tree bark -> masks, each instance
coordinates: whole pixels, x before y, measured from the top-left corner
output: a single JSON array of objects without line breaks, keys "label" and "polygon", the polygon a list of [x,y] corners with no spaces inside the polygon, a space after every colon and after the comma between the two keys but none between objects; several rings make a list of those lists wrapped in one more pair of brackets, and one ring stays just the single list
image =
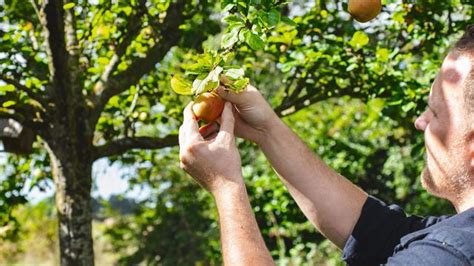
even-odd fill
[{"label": "tree bark", "polygon": [[51,161],[52,172],[56,190],[55,200],[58,213],[58,225],[60,249],[60,261],[61,265],[94,265],[94,258],[92,232],[91,196],[92,178],[92,147],[91,142],[88,137],[83,136],[76,136],[68,130],[63,130],[56,128],[56,134],[50,136],[47,146]]}]

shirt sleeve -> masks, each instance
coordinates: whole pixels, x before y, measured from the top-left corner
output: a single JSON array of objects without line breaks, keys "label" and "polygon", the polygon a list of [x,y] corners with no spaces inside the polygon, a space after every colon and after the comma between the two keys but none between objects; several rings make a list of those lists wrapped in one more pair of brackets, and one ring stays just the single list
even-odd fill
[{"label": "shirt sleeve", "polygon": [[423,229],[436,223],[447,217],[430,217],[424,218],[417,216],[407,216],[399,206],[395,205],[388,206],[384,203],[374,197],[369,196],[363,207],[358,221],[351,235],[346,242],[343,252],[343,260],[350,265],[379,265],[387,262],[388,257],[392,256],[395,246],[399,244],[402,237],[410,233]]}]

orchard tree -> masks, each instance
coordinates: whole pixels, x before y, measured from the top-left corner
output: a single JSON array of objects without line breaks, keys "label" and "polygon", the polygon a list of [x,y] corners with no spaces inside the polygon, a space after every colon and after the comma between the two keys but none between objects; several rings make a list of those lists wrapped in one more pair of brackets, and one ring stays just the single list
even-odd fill
[{"label": "orchard tree", "polygon": [[[93,162],[100,158],[122,154],[132,148],[156,149],[177,145],[177,135],[172,133],[164,136],[134,136],[132,124],[138,120],[130,116],[124,116],[121,124],[111,125],[107,118],[122,114],[120,99],[115,95],[126,94],[134,96],[148,94],[152,105],[160,101],[159,85],[151,83],[147,89],[139,82],[157,69],[159,63],[173,47],[186,41],[186,34],[193,34],[183,27],[193,19],[205,23],[208,4],[204,1],[194,4],[190,1],[100,1],[94,4],[87,1],[64,1],[60,0],[42,1],[31,0],[29,4],[25,1],[5,1],[1,8],[2,20],[1,64],[0,77],[6,85],[1,87],[1,117],[14,119],[38,135],[48,153],[55,187],[60,239],[61,263],[65,265],[74,264],[94,265],[91,223],[91,174]],[[207,33],[203,30],[193,36],[197,42]],[[132,105],[129,110],[135,111]]]},{"label": "orchard tree", "polygon": [[[216,4],[208,1],[148,1],[144,0],[128,1],[67,1],[57,0],[21,2],[4,0],[0,11],[2,18],[1,37],[0,78],[4,83],[0,89],[0,114],[2,119],[13,119],[38,136],[49,157],[50,169],[55,186],[56,207],[58,215],[61,264],[79,263],[89,265],[94,263],[91,229],[91,209],[92,163],[100,158],[118,156],[132,149],[159,149],[177,145],[176,128],[180,121],[172,120],[159,109],[166,105],[169,113],[180,113],[182,103],[175,95],[169,96],[169,75],[159,74],[160,63],[177,45],[182,49],[202,49],[201,43],[210,35],[220,32],[219,24],[209,18]],[[223,6],[235,13],[249,14],[250,2],[223,1]],[[18,203],[19,193],[9,193],[2,200],[6,205]],[[263,41],[255,34],[249,32],[248,42],[252,45],[256,41],[259,49]],[[18,188],[11,175],[5,190],[14,190]],[[281,4],[266,1],[257,4],[268,9]],[[265,18],[264,24],[268,24],[268,17],[263,13],[252,19]],[[155,126],[147,132],[145,123]],[[149,135],[137,135],[138,130]],[[253,24],[247,20],[249,31]]]},{"label": "orchard tree", "polygon": [[[390,187],[379,179],[394,175],[407,191],[399,197],[407,202],[413,193],[404,175],[416,173],[416,166],[403,172],[394,161],[398,146],[418,147],[412,153],[420,155],[419,140],[410,129],[413,117],[424,108],[427,89],[451,40],[472,18],[472,4],[467,0],[434,1],[428,0],[405,1],[399,0],[383,0],[382,13],[372,22],[361,24],[351,20],[346,1],[296,1],[288,5],[284,1],[256,0],[189,1],[183,0],[85,1],[35,0],[29,1],[1,0],[0,78],[4,83],[0,88],[0,118],[13,119],[38,136],[32,155],[25,157],[10,156],[8,161],[16,167],[3,181],[0,212],[3,224],[11,221],[11,208],[25,200],[20,191],[27,180],[37,183],[51,175],[55,185],[61,264],[94,264],[91,225],[92,164],[102,157],[140,166],[134,182],[163,190],[151,174],[171,175],[173,182],[178,182],[176,151],[163,148],[176,146],[182,106],[191,98],[172,93],[170,81],[175,74],[193,72],[189,65],[199,66],[198,76],[210,77],[216,66],[203,59],[227,58],[224,63],[231,69],[242,69],[273,105],[278,115],[285,117],[297,127],[309,127],[307,119],[317,119],[304,112],[312,105],[336,99],[335,104],[345,104],[346,98],[369,102],[368,122],[358,127],[359,136],[376,131],[369,142],[359,139],[357,145],[350,142],[351,135],[340,126],[318,129],[319,139],[305,131],[308,140],[330,139],[312,148],[319,152],[336,168],[373,193],[389,198],[393,194],[380,192]],[[270,248],[277,251],[275,257],[283,258],[291,237],[302,236],[293,242],[295,248],[307,240],[322,241],[304,223],[304,219],[281,185],[277,186],[275,177],[262,156],[243,143],[243,162],[251,166],[244,171],[253,201],[259,204],[256,214]],[[183,203],[183,212],[143,210],[136,222],[141,230],[135,234],[139,249],[130,262],[148,261],[156,257],[153,244],[157,235],[171,242],[175,235],[168,232],[174,220],[181,222],[187,206],[197,216],[204,207],[198,208],[189,193],[183,193],[190,187],[184,184],[168,192],[175,197],[160,198],[156,206],[165,208],[168,202]],[[320,111],[338,125],[348,125],[352,118],[357,121],[357,108],[334,108],[334,114]],[[197,242],[206,240],[189,230],[180,235],[181,247],[188,238]],[[156,234],[143,235],[155,221],[162,220]],[[196,221],[196,234],[209,229]],[[386,158],[392,159],[393,168],[381,166]],[[163,149],[163,153],[138,151],[141,149]],[[116,250],[126,249],[127,240],[122,240]],[[376,137],[386,137],[390,142],[377,142]],[[209,215],[201,213],[203,222],[209,222]],[[389,125],[394,131],[382,130]],[[160,247],[171,253],[162,242]],[[320,105],[330,111],[331,105]],[[129,228],[125,222],[119,229]],[[392,119],[390,123],[379,122]]]}]

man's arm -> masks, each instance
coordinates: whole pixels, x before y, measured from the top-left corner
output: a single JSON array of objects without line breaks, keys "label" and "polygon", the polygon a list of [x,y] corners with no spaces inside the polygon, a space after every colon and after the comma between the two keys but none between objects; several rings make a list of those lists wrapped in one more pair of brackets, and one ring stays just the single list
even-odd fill
[{"label": "man's arm", "polygon": [[215,193],[215,197],[218,210],[221,235],[222,251],[225,265],[274,265],[271,255],[266,247],[260,232],[255,218],[251,208],[245,187],[240,186],[228,187]]},{"label": "man's arm", "polygon": [[235,131],[236,135],[254,141],[260,146],[271,163],[308,219],[328,238],[338,246],[342,248],[350,235],[359,218],[363,206],[367,198],[367,194],[330,168],[307,147],[305,143],[280,120],[259,92],[254,88],[250,86],[245,91],[236,94],[221,87],[218,91],[219,95],[235,105],[236,118]]},{"label": "man's arm", "polygon": [[345,244],[359,218],[363,206],[367,198],[366,193],[329,167],[316,155],[306,145],[296,134],[279,119],[275,119],[272,126],[267,135],[259,144],[268,159],[306,216],[322,233],[339,247],[342,248]]},{"label": "man's arm", "polygon": [[[235,145],[234,130],[234,119],[231,104],[227,103],[222,114],[220,132],[212,134],[212,125],[206,128],[211,132],[200,132],[196,119],[191,109],[192,104],[188,105],[184,112],[184,121],[179,134],[181,167],[185,170],[200,184],[214,196],[218,208],[223,258],[225,265],[274,265],[272,258],[266,247],[251,209],[245,186],[241,173],[240,156]],[[204,139],[201,135],[212,136]]]}]

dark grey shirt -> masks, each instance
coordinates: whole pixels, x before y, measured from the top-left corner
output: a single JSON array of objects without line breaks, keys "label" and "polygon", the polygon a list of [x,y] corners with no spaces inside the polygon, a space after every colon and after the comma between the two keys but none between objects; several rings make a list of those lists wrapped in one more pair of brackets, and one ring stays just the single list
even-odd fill
[{"label": "dark grey shirt", "polygon": [[474,207],[454,216],[429,217],[407,216],[399,206],[395,205],[388,206],[381,201],[373,197],[369,197],[363,207],[361,215],[355,227],[344,248],[343,260],[349,265],[378,265],[382,264],[395,265],[474,265]]}]

